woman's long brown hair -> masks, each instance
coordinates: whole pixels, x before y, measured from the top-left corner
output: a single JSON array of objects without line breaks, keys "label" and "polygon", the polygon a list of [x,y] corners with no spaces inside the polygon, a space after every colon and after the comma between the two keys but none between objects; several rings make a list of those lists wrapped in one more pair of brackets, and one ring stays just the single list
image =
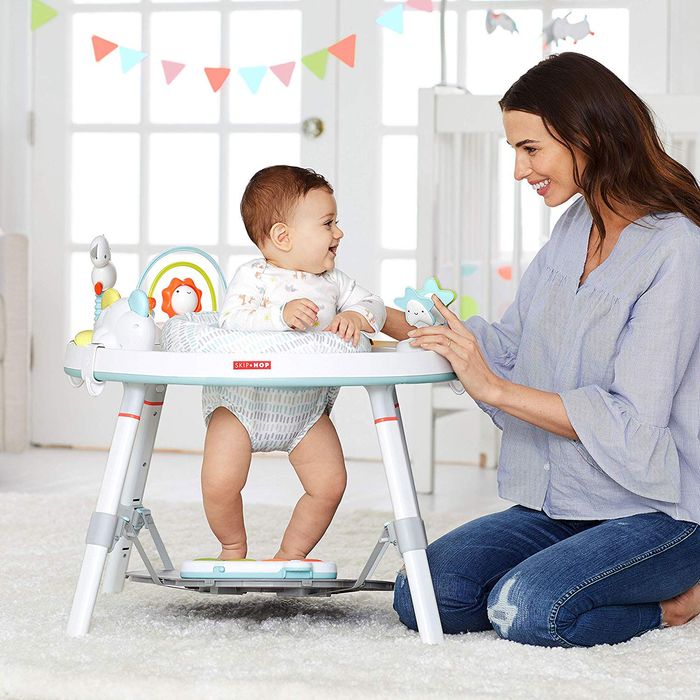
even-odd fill
[{"label": "woman's long brown hair", "polygon": [[[646,214],[680,212],[700,227],[700,187],[692,173],[666,153],[656,130],[650,108],[621,80],[602,64],[587,56],[571,52],[549,56],[522,75],[508,90],[499,102],[501,109],[527,112],[541,117],[549,133],[569,150],[574,160],[574,181],[582,190],[602,242],[605,236],[605,229],[597,203],[602,203],[621,217],[619,206],[630,207]],[[586,164],[581,173],[576,160],[574,147],[586,155]]]}]

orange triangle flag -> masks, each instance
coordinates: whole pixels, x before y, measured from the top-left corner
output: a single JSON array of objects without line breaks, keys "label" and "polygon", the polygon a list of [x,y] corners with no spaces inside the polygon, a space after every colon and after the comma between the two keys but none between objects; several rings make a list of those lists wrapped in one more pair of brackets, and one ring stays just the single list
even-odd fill
[{"label": "orange triangle flag", "polygon": [[328,52],[351,67],[354,67],[355,63],[356,34],[352,34],[333,45],[328,48]]},{"label": "orange triangle flag", "polygon": [[512,280],[512,266],[503,266],[498,268],[497,273],[505,280]]},{"label": "orange triangle flag", "polygon": [[96,61],[97,63],[119,46],[115,43],[111,42],[96,35],[92,35],[92,42]]},{"label": "orange triangle flag", "polygon": [[205,68],[204,70],[211,86],[214,92],[217,92],[222,86],[230,74],[230,69],[222,67],[220,68]]}]

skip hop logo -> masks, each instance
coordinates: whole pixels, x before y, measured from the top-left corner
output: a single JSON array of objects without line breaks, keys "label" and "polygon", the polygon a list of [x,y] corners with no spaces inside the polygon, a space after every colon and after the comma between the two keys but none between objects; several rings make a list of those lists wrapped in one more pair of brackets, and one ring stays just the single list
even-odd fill
[{"label": "skip hop logo", "polygon": [[271,361],[260,361],[242,360],[237,361],[233,361],[233,370],[271,370]]}]

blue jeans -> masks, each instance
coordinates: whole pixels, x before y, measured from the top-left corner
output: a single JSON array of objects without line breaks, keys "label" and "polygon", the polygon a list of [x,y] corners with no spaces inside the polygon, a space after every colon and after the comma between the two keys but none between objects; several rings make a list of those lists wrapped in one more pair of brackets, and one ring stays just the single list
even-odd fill
[{"label": "blue jeans", "polygon": [[[700,580],[700,532],[698,525],[655,512],[604,521],[556,520],[539,511],[518,506],[465,523],[429,545],[427,554],[443,629],[447,634],[494,629],[503,638],[527,644],[554,647],[588,646],[620,643],[662,625],[660,602],[685,592]],[[399,573],[395,586],[394,607],[403,623],[411,629],[417,629],[408,583],[404,572]]]}]

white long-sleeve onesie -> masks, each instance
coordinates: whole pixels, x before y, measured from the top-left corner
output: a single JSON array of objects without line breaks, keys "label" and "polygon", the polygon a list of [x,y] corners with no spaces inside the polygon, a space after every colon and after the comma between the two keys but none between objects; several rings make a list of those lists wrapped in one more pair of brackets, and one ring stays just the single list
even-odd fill
[{"label": "white long-sleeve onesie", "polygon": [[[301,340],[305,333],[291,330],[283,320],[284,305],[293,299],[308,298],[319,307],[317,323],[306,332],[322,332],[340,311],[358,311],[376,332],[380,331],[386,319],[386,309],[380,297],[372,294],[338,269],[318,275],[280,268],[261,258],[242,265],[235,274],[228,288],[219,318],[221,328],[241,331],[281,331],[284,338],[289,332]],[[206,422],[217,407],[225,407],[236,416],[248,432],[254,452],[284,451],[291,452],[324,412],[329,413],[339,391],[337,387],[312,387],[300,389],[289,389],[245,387],[208,387],[203,389],[203,408]],[[363,339],[358,349],[329,333],[328,344],[333,346],[332,352],[367,350],[368,341]]]},{"label": "white long-sleeve onesie", "polygon": [[320,275],[280,268],[261,258],[243,264],[236,272],[228,288],[220,315],[220,323],[222,327],[240,330],[291,330],[282,317],[285,303],[296,299],[308,298],[319,307],[317,323],[309,331],[313,332],[322,331],[329,325],[338,312],[357,311],[364,317],[376,332],[380,331],[386,319],[386,308],[380,297],[369,292],[337,268]]}]

